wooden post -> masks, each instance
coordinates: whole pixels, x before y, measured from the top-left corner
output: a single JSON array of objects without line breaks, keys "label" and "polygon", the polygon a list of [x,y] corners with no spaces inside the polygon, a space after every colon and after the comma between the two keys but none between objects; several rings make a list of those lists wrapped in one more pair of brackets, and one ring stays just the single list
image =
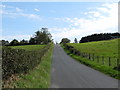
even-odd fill
[{"label": "wooden post", "polygon": [[93,54],[93,62],[94,60],[94,52]]},{"label": "wooden post", "polygon": [[90,58],[90,52],[89,54],[89,60]]}]

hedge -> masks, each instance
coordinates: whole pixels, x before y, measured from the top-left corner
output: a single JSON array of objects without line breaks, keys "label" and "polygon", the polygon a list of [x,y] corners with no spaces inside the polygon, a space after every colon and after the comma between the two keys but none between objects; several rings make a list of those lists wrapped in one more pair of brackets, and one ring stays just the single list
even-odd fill
[{"label": "hedge", "polygon": [[14,49],[6,47],[3,47],[2,50],[2,79],[5,80],[9,79],[9,76],[10,78],[12,74],[15,74],[26,73],[30,70],[37,66],[40,62],[42,57],[49,48],[51,44],[48,45],[43,48],[43,49],[35,51],[28,51],[21,49]]}]

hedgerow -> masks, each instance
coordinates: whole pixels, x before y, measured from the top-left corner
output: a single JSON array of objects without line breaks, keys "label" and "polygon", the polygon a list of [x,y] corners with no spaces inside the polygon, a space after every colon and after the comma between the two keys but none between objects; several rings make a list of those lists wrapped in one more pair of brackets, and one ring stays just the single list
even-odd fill
[{"label": "hedgerow", "polygon": [[49,48],[51,44],[48,44],[48,45],[43,48],[43,49],[35,51],[28,51],[21,49],[14,49],[7,47],[3,47],[2,50],[2,77],[3,81],[8,80],[11,76],[11,75],[15,74],[26,73],[30,71],[28,70],[30,70],[37,66],[41,61],[42,56],[46,53]]}]

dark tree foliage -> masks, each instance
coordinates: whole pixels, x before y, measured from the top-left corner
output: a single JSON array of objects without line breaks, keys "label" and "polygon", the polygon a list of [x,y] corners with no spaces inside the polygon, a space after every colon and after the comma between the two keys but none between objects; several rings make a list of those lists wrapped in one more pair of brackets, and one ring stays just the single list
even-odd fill
[{"label": "dark tree foliage", "polygon": [[60,43],[70,43],[70,40],[67,38],[63,38]]},{"label": "dark tree foliage", "polygon": [[1,40],[0,41],[0,45],[4,46],[9,45],[9,41]]},{"label": "dark tree foliage", "polygon": [[78,42],[81,43],[90,42],[95,41],[108,40],[118,38],[120,38],[120,33],[101,33],[99,34],[93,34],[88,36],[82,37],[82,39]]},{"label": "dark tree foliage", "polygon": [[30,37],[29,44],[36,44],[36,39],[35,38],[31,38]]},{"label": "dark tree foliage", "polygon": [[75,38],[74,41],[74,43],[78,43],[77,38]]},{"label": "dark tree foliage", "polygon": [[28,43],[28,41],[23,39],[24,40],[22,40],[18,43],[21,45],[27,45]]},{"label": "dark tree foliage", "polygon": [[10,44],[12,46],[14,46],[19,45],[19,41],[15,39],[11,41]]}]

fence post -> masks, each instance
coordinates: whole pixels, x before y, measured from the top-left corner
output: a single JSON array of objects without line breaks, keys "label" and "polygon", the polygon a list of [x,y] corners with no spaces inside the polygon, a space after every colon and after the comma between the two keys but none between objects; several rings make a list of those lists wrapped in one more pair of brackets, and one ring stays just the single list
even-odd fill
[{"label": "fence post", "polygon": [[102,64],[104,64],[104,56],[102,56]]},{"label": "fence post", "polygon": [[94,52],[93,54],[93,62],[94,60]]},{"label": "fence post", "polygon": [[89,55],[89,59],[91,59],[90,56],[90,52]]},{"label": "fence post", "polygon": [[117,57],[117,67],[119,64],[119,59]]},{"label": "fence post", "polygon": [[109,66],[111,66],[111,58],[109,56]]}]

